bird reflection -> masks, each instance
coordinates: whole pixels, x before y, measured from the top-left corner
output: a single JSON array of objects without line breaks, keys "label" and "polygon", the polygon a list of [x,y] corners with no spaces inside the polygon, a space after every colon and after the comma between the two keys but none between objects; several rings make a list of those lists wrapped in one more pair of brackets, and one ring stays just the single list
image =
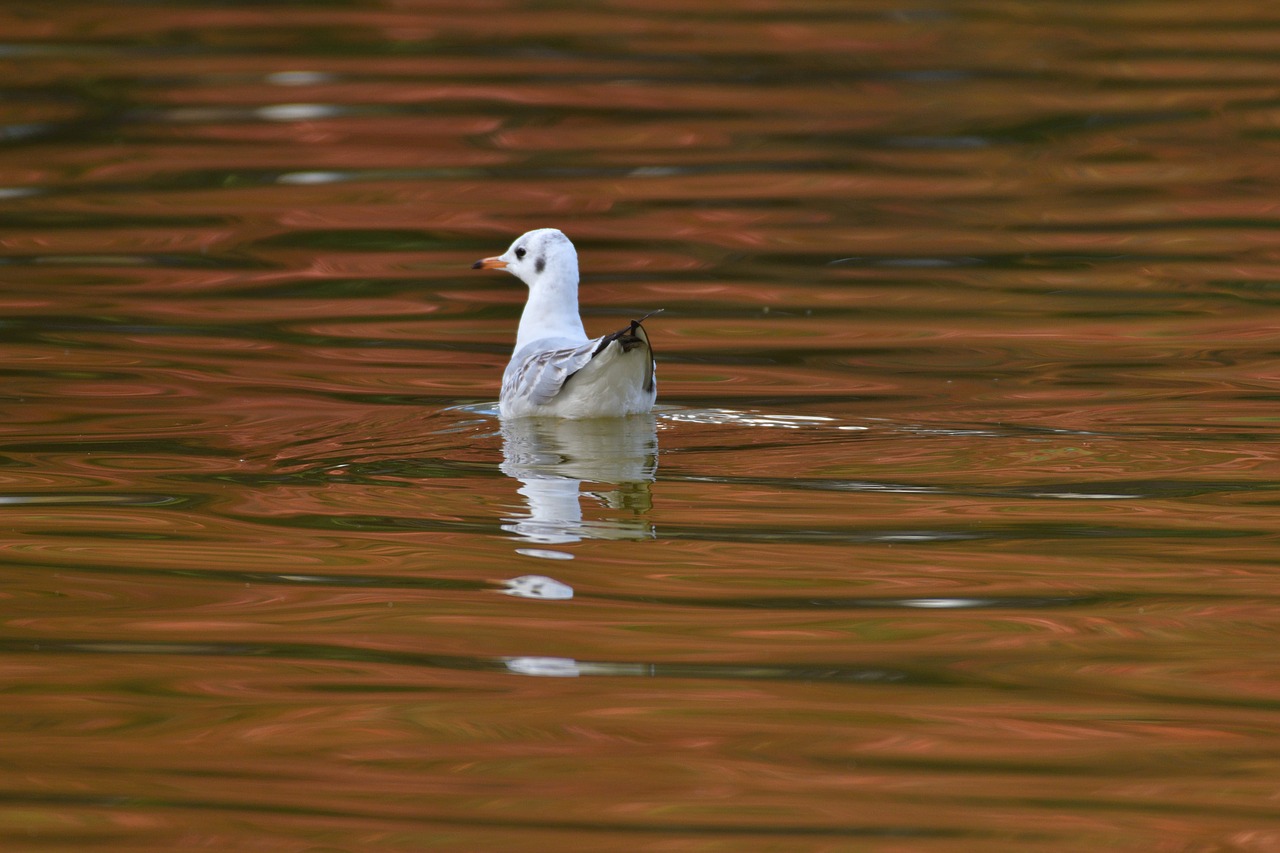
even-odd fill
[{"label": "bird reflection", "polygon": [[[646,516],[651,508],[650,484],[654,481],[657,464],[656,422],[652,414],[621,418],[577,420],[553,418],[504,419],[502,425],[504,460],[500,467],[505,474],[522,482],[518,492],[526,499],[527,514],[504,519],[503,529],[533,543],[560,544],[589,539],[635,539],[655,537],[655,531]],[[595,503],[600,509],[599,518],[584,519],[584,503]]]}]

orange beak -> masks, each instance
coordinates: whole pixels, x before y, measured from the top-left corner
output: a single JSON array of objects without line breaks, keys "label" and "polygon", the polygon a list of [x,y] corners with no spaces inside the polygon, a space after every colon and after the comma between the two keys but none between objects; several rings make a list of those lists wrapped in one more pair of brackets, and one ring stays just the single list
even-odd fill
[{"label": "orange beak", "polygon": [[490,257],[476,261],[471,268],[476,269],[505,269],[508,264],[504,261],[497,257]]}]

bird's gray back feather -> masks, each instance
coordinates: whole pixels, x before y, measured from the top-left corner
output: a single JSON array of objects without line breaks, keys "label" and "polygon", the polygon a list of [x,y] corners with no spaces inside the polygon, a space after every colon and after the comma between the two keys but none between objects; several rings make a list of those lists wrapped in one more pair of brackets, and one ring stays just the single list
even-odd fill
[{"label": "bird's gray back feather", "polygon": [[[531,355],[516,354],[504,372],[502,398],[525,398],[538,405],[544,405],[552,401],[560,392],[569,376],[586,366],[594,355],[602,339],[598,338],[579,345],[536,352]],[[535,350],[547,344],[538,340],[525,349]]]}]

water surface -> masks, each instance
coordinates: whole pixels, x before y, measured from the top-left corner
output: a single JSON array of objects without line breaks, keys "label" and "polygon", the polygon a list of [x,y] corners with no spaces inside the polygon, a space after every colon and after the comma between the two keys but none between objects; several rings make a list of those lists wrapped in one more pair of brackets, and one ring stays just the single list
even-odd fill
[{"label": "water surface", "polygon": [[[1280,16],[1265,2],[972,3],[911,7],[872,3],[381,3],[318,5],[163,3],[9,8],[1,12],[0,189],[0,510],[3,582],[0,837],[10,850],[690,850],[1259,851],[1279,848],[1278,516]],[[523,300],[518,281],[468,267],[542,225],[563,228],[580,249],[585,324],[598,335],[652,310],[662,402],[654,416],[611,423],[499,423],[494,402]]]}]

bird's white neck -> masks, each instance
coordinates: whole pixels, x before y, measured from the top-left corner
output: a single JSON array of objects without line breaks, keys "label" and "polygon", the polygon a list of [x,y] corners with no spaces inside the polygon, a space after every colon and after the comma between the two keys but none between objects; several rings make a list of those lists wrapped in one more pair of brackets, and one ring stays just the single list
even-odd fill
[{"label": "bird's white neck", "polygon": [[578,343],[586,342],[587,337],[579,315],[577,294],[578,286],[577,268],[575,263],[572,269],[546,270],[553,274],[541,276],[531,287],[528,298],[520,320],[515,347],[517,352],[533,341],[546,338],[559,338]]}]

